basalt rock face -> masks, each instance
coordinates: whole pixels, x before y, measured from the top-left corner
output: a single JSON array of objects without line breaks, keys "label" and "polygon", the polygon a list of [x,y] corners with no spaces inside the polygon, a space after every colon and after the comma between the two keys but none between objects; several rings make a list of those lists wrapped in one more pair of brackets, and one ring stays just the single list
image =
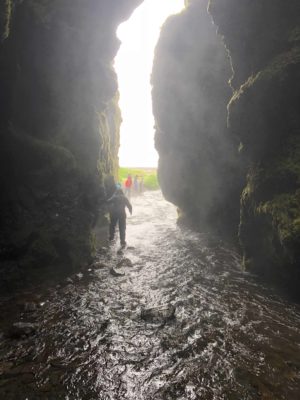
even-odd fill
[{"label": "basalt rock face", "polygon": [[119,135],[120,115],[117,104],[117,80],[111,64],[119,46],[115,32],[118,25],[130,15],[141,0],[121,0],[116,3],[102,0],[27,0],[22,2],[7,0],[0,3],[0,160],[1,213],[0,258],[7,263],[17,262],[21,265],[39,265],[59,263],[77,264],[90,255],[93,249],[93,229],[102,217],[105,192],[104,185],[106,178],[116,172]]},{"label": "basalt rock face", "polygon": [[224,36],[224,42],[230,54],[234,73],[232,81],[235,91],[228,108],[230,133],[240,140],[240,156],[247,166],[247,182],[241,196],[241,214],[239,235],[242,246],[245,264],[250,269],[270,275],[278,275],[282,278],[299,284],[300,272],[299,258],[300,252],[300,95],[300,3],[296,0],[285,2],[281,0],[255,1],[225,0],[210,0],[210,10],[220,34]]},{"label": "basalt rock face", "polygon": [[153,89],[153,107],[156,124],[156,147],[159,153],[159,179],[165,197],[179,207],[184,220],[203,230],[213,230],[230,237],[237,236],[239,217],[239,198],[242,186],[242,175],[238,157],[238,142],[227,130],[227,104],[233,94],[228,82],[232,74],[229,59],[221,39],[217,34],[207,9],[207,1],[190,1],[187,9],[182,13],[169,19],[164,26],[156,51],[152,77]]}]

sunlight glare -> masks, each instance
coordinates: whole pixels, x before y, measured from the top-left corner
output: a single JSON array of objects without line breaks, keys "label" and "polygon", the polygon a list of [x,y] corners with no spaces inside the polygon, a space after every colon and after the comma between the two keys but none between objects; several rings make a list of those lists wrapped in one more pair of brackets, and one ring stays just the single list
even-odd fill
[{"label": "sunlight glare", "polygon": [[155,47],[159,37],[161,27],[169,15],[179,13],[184,7],[184,0],[145,0],[134,12],[128,21],[124,22],[118,27],[117,34],[122,43],[116,57],[114,66],[118,77],[120,95],[119,104],[122,114],[122,119],[119,158],[120,166],[133,167],[157,167],[158,156],[154,146],[154,120],[152,112],[152,107],[150,77],[152,68]]}]

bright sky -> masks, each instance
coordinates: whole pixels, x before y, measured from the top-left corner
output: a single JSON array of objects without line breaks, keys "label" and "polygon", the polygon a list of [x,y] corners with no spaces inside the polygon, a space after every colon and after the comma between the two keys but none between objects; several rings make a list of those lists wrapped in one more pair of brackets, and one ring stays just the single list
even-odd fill
[{"label": "bright sky", "polygon": [[118,76],[120,96],[119,105],[121,109],[123,121],[121,127],[121,144],[119,154],[120,166],[135,167],[157,167],[158,156],[154,146],[154,119],[152,113],[152,107],[150,77],[153,63],[154,51],[162,25],[169,15],[180,12],[184,7],[184,0],[144,0],[141,6],[136,9],[128,21],[121,24],[116,33],[122,43],[119,51],[115,59],[115,69]]}]

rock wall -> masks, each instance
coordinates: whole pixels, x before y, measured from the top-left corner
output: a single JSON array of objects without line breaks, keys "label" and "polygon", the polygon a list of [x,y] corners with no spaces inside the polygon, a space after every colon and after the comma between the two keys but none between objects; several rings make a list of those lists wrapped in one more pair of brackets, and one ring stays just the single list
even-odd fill
[{"label": "rock wall", "polygon": [[21,266],[61,263],[66,264],[78,264],[92,253],[94,246],[93,228],[103,217],[104,184],[108,177],[116,173],[119,138],[120,113],[117,104],[117,80],[111,64],[120,44],[115,34],[117,26],[128,17],[141,0],[120,0],[116,3],[103,0],[31,0],[22,1],[5,0],[0,5],[0,164],[1,210],[0,259],[7,264],[16,262]]},{"label": "rock wall", "polygon": [[[167,198],[179,206],[197,225],[200,230],[207,226],[222,233],[229,231],[238,233],[246,267],[269,276],[278,276],[289,282],[299,282],[300,217],[300,135],[300,116],[299,112],[300,96],[299,64],[300,58],[300,4],[298,0],[210,0],[209,11],[216,27],[211,25],[205,10],[208,1],[193,0],[187,2],[187,11],[181,15],[173,18],[165,25],[157,50],[153,78],[153,98],[155,118],[157,126],[156,145],[160,155],[159,174],[163,190]],[[221,38],[225,46],[229,60],[220,46]],[[219,39],[213,34],[217,28]],[[231,74],[229,85],[225,84]],[[233,71],[227,71],[230,64]]]},{"label": "rock wall", "polygon": [[300,246],[300,118],[299,110],[300,98],[300,3],[296,0],[285,2],[281,0],[251,1],[211,0],[210,9],[220,34],[224,36],[224,42],[230,54],[234,73],[232,81],[235,91],[228,107],[229,132],[240,140],[240,156],[247,166],[246,184],[241,196],[241,215],[239,233],[246,267],[270,275],[278,275],[286,280],[298,283],[300,276],[299,264]]},{"label": "rock wall", "polygon": [[227,82],[232,74],[229,59],[220,37],[216,34],[216,30],[207,11],[207,1],[192,1],[186,10],[179,15],[171,17],[164,26],[156,51],[152,77],[153,89],[153,107],[156,123],[156,147],[159,153],[159,178],[165,197],[179,206],[183,220],[194,225],[203,231],[212,229],[229,237],[237,236],[239,216],[239,194],[242,187],[242,176],[238,159],[238,143],[234,137],[230,136],[226,125],[227,113],[227,105],[233,93]]}]

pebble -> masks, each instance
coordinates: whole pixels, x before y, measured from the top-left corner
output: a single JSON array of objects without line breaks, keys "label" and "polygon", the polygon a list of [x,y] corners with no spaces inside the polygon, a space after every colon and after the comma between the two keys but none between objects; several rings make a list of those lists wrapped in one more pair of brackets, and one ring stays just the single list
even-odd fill
[{"label": "pebble", "polygon": [[113,268],[111,268],[110,271],[111,275],[118,277],[123,276],[125,276],[125,273],[122,273],[118,272]]}]

